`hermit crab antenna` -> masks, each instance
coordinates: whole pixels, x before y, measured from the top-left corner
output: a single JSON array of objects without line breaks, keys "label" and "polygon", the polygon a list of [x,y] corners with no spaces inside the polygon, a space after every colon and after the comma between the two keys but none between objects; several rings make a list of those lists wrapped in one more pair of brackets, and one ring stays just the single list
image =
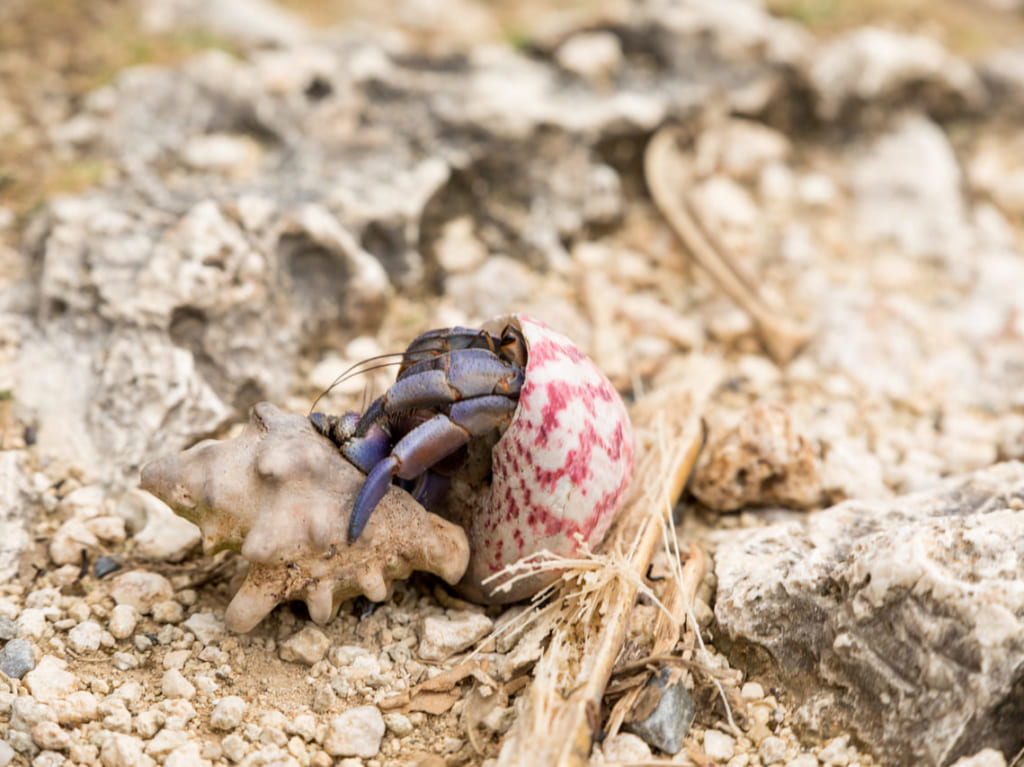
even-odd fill
[{"label": "hermit crab antenna", "polygon": [[[338,375],[328,387],[317,395],[310,407],[308,415],[312,413],[319,401],[336,387],[345,381],[357,375],[368,373],[387,367],[401,364],[405,357],[405,353],[387,353],[362,360],[354,364]],[[370,363],[377,362],[396,357],[401,358],[364,367]]]}]

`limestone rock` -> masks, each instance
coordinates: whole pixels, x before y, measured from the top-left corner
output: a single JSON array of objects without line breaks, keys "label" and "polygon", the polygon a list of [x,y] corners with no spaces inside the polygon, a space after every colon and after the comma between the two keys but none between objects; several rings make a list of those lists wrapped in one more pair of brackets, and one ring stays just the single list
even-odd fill
[{"label": "limestone rock", "polygon": [[852,730],[881,755],[893,762],[942,765],[990,746],[1012,755],[1024,745],[1020,727],[1024,658],[1021,642],[1024,593],[1019,574],[1024,570],[1024,463],[1008,462],[949,481],[931,490],[880,502],[849,501],[809,516],[805,524],[784,523],[753,530],[721,531],[715,559],[719,587],[714,615],[731,647],[755,669],[763,661],[801,703],[796,714],[803,726],[823,735]]}]

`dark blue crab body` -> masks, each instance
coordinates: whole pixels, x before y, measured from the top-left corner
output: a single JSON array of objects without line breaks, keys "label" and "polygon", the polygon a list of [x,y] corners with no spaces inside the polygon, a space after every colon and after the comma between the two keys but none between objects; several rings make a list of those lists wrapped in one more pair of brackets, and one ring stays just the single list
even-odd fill
[{"label": "dark blue crab body", "polygon": [[433,469],[444,459],[462,449],[472,438],[503,434],[515,411],[524,378],[525,346],[521,335],[510,324],[498,335],[460,327],[430,331],[416,338],[405,352],[396,382],[361,415],[348,413],[340,417],[311,414],[312,425],[336,443],[345,457],[368,475],[356,499],[348,530],[349,543],[357,540],[372,513],[394,479],[417,480],[410,488],[417,500],[428,507],[445,483]]}]

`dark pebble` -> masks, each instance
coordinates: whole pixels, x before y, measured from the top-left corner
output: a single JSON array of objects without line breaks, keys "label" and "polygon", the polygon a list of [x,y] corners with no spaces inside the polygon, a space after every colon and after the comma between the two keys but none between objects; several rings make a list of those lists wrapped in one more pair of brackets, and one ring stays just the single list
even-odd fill
[{"label": "dark pebble", "polygon": [[26,640],[16,638],[10,640],[0,652],[0,670],[9,677],[20,679],[35,667],[35,658],[32,644]]},{"label": "dark pebble", "polygon": [[624,723],[623,728],[637,735],[650,745],[666,753],[674,755],[682,749],[684,739],[694,719],[695,709],[692,699],[684,684],[682,670],[666,667],[656,676],[648,680],[631,714],[636,719]]},{"label": "dark pebble", "polygon": [[102,578],[122,568],[122,564],[114,558],[107,556],[100,556],[94,564],[94,573],[97,578]]}]

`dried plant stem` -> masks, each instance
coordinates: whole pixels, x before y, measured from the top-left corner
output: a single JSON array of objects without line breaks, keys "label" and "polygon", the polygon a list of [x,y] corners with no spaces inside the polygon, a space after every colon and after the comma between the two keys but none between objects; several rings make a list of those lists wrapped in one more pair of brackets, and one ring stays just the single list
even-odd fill
[{"label": "dried plant stem", "polygon": [[[584,767],[588,762],[602,699],[623,641],[627,619],[673,507],[693,467],[703,440],[701,417],[709,393],[720,378],[719,366],[708,359],[694,358],[692,375],[674,386],[662,389],[637,402],[631,413],[637,437],[638,459],[629,501],[609,537],[604,551],[610,562],[623,562],[622,567],[607,565],[605,579],[596,589],[575,590],[570,576],[551,602],[571,617],[556,626],[549,645],[535,669],[535,681],[502,750],[499,765],[526,764],[557,767]],[[582,572],[601,576],[592,569]]]},{"label": "dried plant stem", "polygon": [[753,280],[736,263],[710,230],[703,226],[686,193],[696,183],[692,164],[677,147],[678,130],[664,126],[652,137],[645,154],[645,177],[654,201],[694,259],[707,271],[718,286],[753,319],[766,350],[780,364],[788,363],[812,336],[808,329],[783,316],[781,310],[769,304]]}]

